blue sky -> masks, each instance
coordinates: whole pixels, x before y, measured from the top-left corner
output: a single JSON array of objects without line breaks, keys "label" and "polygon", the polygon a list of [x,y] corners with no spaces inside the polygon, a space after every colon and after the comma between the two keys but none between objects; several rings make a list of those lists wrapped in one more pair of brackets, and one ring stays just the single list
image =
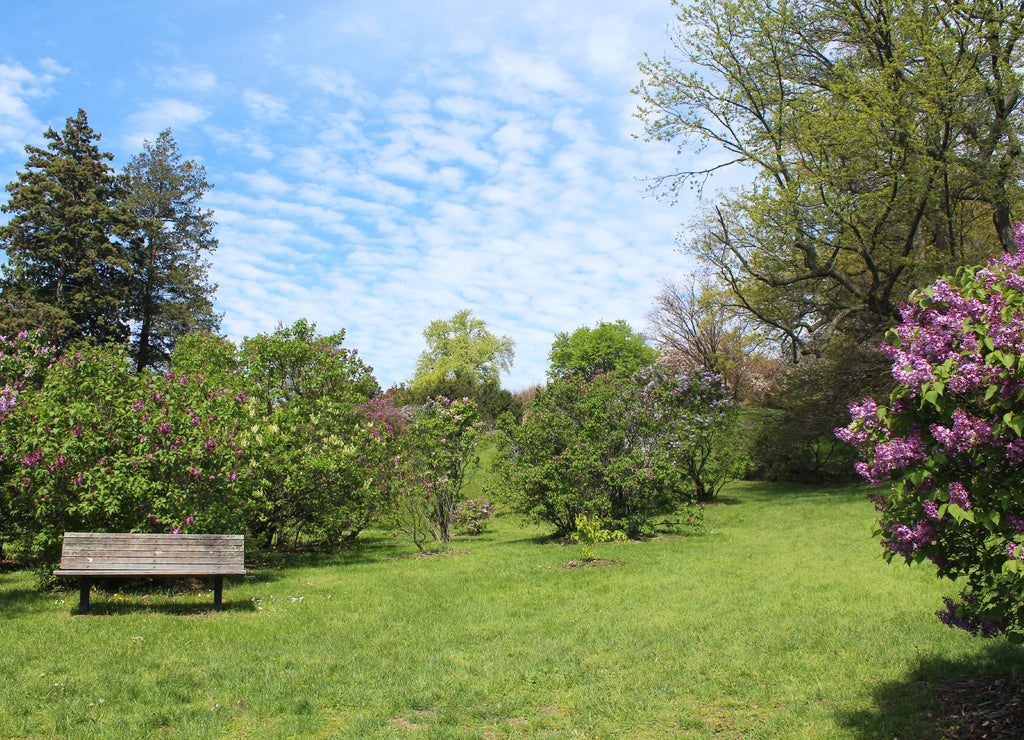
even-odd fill
[{"label": "blue sky", "polygon": [[223,331],[235,341],[305,316],[326,333],[345,328],[347,346],[356,347],[384,387],[411,377],[427,323],[468,307],[494,331],[516,340],[516,363],[504,385],[515,390],[543,380],[554,333],[622,318],[641,331],[661,280],[693,268],[675,249],[675,234],[693,214],[693,204],[668,205],[647,196],[641,179],[677,166],[673,146],[634,141],[637,63],[645,52],[658,57],[668,50],[666,30],[674,18],[669,0],[512,2],[315,0],[284,3],[259,0],[177,0],[173,2],[6,0],[0,28],[0,181],[9,183],[25,163],[24,144],[42,144],[42,132],[83,108],[118,169],[163,129],[170,128],[184,156],[203,162],[214,188],[204,202],[215,211],[220,248],[211,256]]}]

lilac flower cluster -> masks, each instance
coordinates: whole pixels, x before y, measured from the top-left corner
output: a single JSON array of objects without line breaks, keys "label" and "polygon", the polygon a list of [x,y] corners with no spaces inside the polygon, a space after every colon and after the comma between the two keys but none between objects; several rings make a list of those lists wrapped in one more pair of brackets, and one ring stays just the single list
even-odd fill
[{"label": "lilac flower cluster", "polygon": [[1024,532],[1024,494],[1019,483],[1024,475],[1024,268],[1024,226],[1016,226],[1017,251],[989,261],[983,268],[963,270],[954,278],[939,280],[901,309],[902,322],[891,331],[881,350],[892,362],[892,374],[898,384],[885,408],[871,399],[850,406],[851,424],[836,431],[838,438],[857,447],[865,457],[856,468],[875,487],[889,481],[892,487],[888,495],[875,497],[886,556],[935,562],[942,577],[966,578],[968,586],[960,604],[947,600],[946,609],[937,613],[944,623],[987,637],[1002,632],[1024,635],[1024,613],[1018,598],[1024,587],[1024,548],[1017,541]]},{"label": "lilac flower cluster", "polygon": [[938,619],[948,626],[958,628],[968,632],[973,635],[979,635],[985,638],[994,637],[1006,631],[1006,626],[996,620],[989,618],[984,618],[979,621],[974,621],[962,615],[968,606],[975,606],[978,598],[963,594],[964,602],[958,603],[948,597],[944,597],[945,609],[935,612]]},{"label": "lilac flower cluster", "polygon": [[474,535],[482,533],[485,529],[487,520],[495,513],[495,505],[486,498],[468,499],[457,506],[455,510],[455,523],[456,529]]},{"label": "lilac flower cluster", "polygon": [[931,522],[921,520],[911,527],[898,522],[888,522],[882,527],[887,536],[882,539],[882,546],[890,551],[901,555],[910,560],[916,554],[935,541],[935,528]]}]

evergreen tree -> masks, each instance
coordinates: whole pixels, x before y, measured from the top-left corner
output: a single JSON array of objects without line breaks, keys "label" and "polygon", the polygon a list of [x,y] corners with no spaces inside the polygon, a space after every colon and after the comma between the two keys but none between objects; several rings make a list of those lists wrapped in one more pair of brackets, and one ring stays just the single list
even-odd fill
[{"label": "evergreen tree", "polygon": [[0,333],[6,334],[42,326],[50,331],[50,341],[61,347],[80,340],[97,343],[125,341],[129,332],[127,305],[130,271],[125,240],[133,233],[134,220],[121,204],[125,192],[121,180],[107,163],[113,156],[98,149],[99,135],[89,127],[85,111],[79,109],[76,117],[69,117],[62,133],[51,128],[43,135],[50,142],[45,149],[26,145],[29,156],[24,171],[6,187],[11,196],[1,210],[14,215],[0,231],[0,244],[7,253],[8,263],[3,269],[2,296],[4,311],[0,323]]},{"label": "evergreen tree", "polygon": [[216,286],[208,281],[209,264],[202,255],[217,249],[212,211],[202,209],[200,203],[204,193],[212,187],[206,180],[205,168],[192,160],[183,160],[169,129],[159,134],[155,143],[145,142],[143,151],[131,160],[125,170],[128,192],[124,204],[139,222],[139,233],[130,255],[134,274],[131,289],[131,315],[137,326],[131,349],[137,369],[166,363],[178,338],[195,329],[217,331],[220,318],[213,310],[212,299]]}]

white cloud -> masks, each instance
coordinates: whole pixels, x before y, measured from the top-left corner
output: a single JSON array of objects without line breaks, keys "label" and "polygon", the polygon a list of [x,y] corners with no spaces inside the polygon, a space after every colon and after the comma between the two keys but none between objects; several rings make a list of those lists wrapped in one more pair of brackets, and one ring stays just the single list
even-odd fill
[{"label": "white cloud", "polygon": [[262,160],[271,160],[275,154],[268,144],[265,135],[253,129],[229,130],[217,126],[205,125],[202,132],[212,141],[226,146],[229,150],[243,151],[255,158]]},{"label": "white cloud", "polygon": [[144,140],[155,141],[159,133],[169,128],[176,131],[203,121],[209,116],[209,111],[191,103],[173,98],[167,98],[149,102],[140,110],[128,116],[126,123],[128,131],[125,143],[136,149],[141,148]]},{"label": "white cloud", "polygon": [[160,77],[160,82],[167,87],[195,93],[211,93],[218,87],[218,81],[216,73],[206,65],[178,65],[165,70]]},{"label": "white cloud", "polygon": [[253,89],[246,89],[243,93],[243,100],[244,104],[254,118],[277,122],[283,119],[288,109],[288,105],[283,99],[263,93]]},{"label": "white cloud", "polygon": [[69,68],[65,67],[55,60],[48,57],[40,59],[39,66],[50,75],[54,76],[65,75],[70,72]]},{"label": "white cloud", "polygon": [[526,52],[500,48],[492,51],[487,66],[492,75],[498,80],[506,95],[522,99],[522,94],[517,95],[515,91],[520,88],[534,94],[554,94],[564,97],[581,97],[584,93],[558,62],[552,59],[545,59]]},{"label": "white cloud", "polygon": [[43,125],[32,111],[29,100],[51,96],[54,91],[51,86],[58,75],[64,75],[69,71],[48,57],[38,63],[43,72],[34,72],[21,64],[0,64],[0,152],[22,152],[26,143],[37,141],[43,132]]}]

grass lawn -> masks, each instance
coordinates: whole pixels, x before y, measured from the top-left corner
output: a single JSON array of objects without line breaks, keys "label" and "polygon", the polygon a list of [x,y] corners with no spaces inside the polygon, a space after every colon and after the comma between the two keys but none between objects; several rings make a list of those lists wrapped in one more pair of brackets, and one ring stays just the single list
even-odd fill
[{"label": "grass lawn", "polygon": [[932,615],[950,589],[924,567],[887,566],[871,533],[875,513],[860,487],[834,490],[735,483],[710,510],[707,536],[597,546],[597,557],[622,561],[619,567],[562,569],[579,548],[546,543],[542,527],[524,527],[512,516],[500,516],[485,534],[453,543],[468,554],[419,558],[405,541],[370,532],[355,549],[335,556],[287,556],[225,584],[225,612],[213,613],[209,592],[170,596],[94,594],[90,616],[73,616],[78,593],[36,594],[30,572],[0,572],[0,737],[638,738],[935,738],[927,719],[929,684],[958,676],[1003,672],[1024,664],[1024,651],[945,628]]}]

